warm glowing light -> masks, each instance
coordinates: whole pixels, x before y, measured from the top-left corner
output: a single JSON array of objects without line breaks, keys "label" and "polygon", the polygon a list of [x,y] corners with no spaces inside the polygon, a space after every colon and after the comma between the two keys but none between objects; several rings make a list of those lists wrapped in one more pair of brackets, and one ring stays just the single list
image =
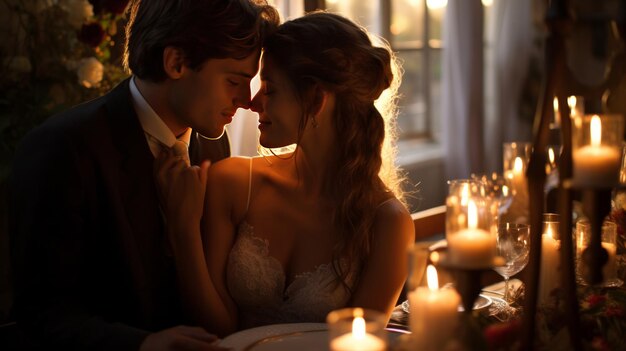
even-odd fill
[{"label": "warm glowing light", "polygon": [[510,190],[508,186],[507,185],[503,185],[502,188],[502,193],[504,197],[508,197],[509,195]]},{"label": "warm glowing light", "polygon": [[524,166],[521,157],[516,157],[514,161],[514,173],[519,174],[521,174],[523,171]]},{"label": "warm glowing light", "polygon": [[468,207],[468,228],[472,229],[476,229],[477,227],[478,222],[477,207],[473,200],[469,200]]},{"label": "warm glowing light", "polygon": [[430,255],[430,261],[436,264],[437,263],[438,263],[440,258],[440,254],[436,251],[432,251]]},{"label": "warm glowing light", "polygon": [[464,206],[467,204],[470,194],[469,184],[465,183],[463,183],[461,187],[461,205]]},{"label": "warm glowing light", "polygon": [[427,270],[427,283],[430,290],[437,290],[439,287],[437,270],[436,269],[433,265],[428,265]]},{"label": "warm glowing light", "polygon": [[339,1],[337,0],[326,0],[326,3],[329,4],[335,4]]},{"label": "warm glowing light", "polygon": [[409,0],[409,4],[414,7],[416,7],[422,2],[419,0]]},{"label": "warm glowing light", "polygon": [[551,238],[554,239],[554,234],[552,228],[552,226],[551,225],[547,225],[547,227],[545,235],[547,235]]},{"label": "warm glowing light", "polygon": [[448,0],[427,0],[427,7],[432,10],[445,8],[447,5]]},{"label": "warm glowing light", "polygon": [[555,155],[554,151],[552,147],[551,146],[548,150],[548,152],[549,160],[550,164],[554,164],[555,160]]},{"label": "warm glowing light", "polygon": [[575,96],[570,96],[567,98],[567,102],[570,109],[570,115],[574,115],[577,102],[577,100]]},{"label": "warm glowing light", "polygon": [[554,114],[555,124],[560,125],[560,120],[559,105],[557,97],[554,97],[553,102],[553,106]]},{"label": "warm glowing light", "polygon": [[485,7],[489,7],[493,5],[493,0],[482,0],[482,5]]},{"label": "warm glowing light", "polygon": [[[352,333],[354,338],[358,340],[359,339],[365,339],[366,329],[365,321],[363,317],[363,313],[362,309],[358,308],[356,308],[354,314],[355,317],[352,324]],[[360,315],[356,314],[360,311]]]},{"label": "warm glowing light", "polygon": [[590,126],[591,132],[591,145],[594,146],[599,146],[601,143],[602,128],[601,123],[600,117],[598,115],[594,115],[591,120]]}]

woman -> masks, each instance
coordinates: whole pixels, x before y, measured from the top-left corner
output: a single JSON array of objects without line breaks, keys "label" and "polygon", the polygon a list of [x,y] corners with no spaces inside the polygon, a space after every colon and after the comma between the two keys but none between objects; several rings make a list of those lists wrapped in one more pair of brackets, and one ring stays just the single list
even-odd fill
[{"label": "woman", "polygon": [[387,124],[373,102],[393,83],[392,57],[388,49],[373,46],[364,29],[340,16],[327,13],[313,13],[285,23],[265,43],[261,73],[262,87],[251,102],[251,109],[259,114],[260,144],[268,149],[297,144],[293,152],[253,158],[230,158],[217,163],[208,170],[204,215],[199,209],[205,168],[187,168],[170,154],[157,160],[158,178],[165,199],[164,205],[182,291],[188,312],[206,329],[224,336],[238,329],[273,323],[300,322],[322,322],[329,311],[350,305],[378,310],[389,316],[400,293],[407,274],[407,249],[414,239],[413,223],[402,201],[392,157],[383,157]]}]

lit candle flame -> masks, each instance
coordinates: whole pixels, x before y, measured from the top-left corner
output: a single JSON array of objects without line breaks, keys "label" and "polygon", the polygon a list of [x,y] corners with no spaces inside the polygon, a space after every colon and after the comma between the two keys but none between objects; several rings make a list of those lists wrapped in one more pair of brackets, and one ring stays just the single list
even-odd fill
[{"label": "lit candle flame", "polygon": [[363,317],[363,310],[360,308],[356,308],[354,311],[354,317],[352,325],[352,333],[355,339],[364,339],[365,337],[365,329],[366,331],[365,321]]},{"label": "lit candle flame", "polygon": [[522,160],[521,157],[516,157],[514,161],[514,173],[518,174],[522,174],[523,172],[524,165]]},{"label": "lit candle flame", "polygon": [[570,109],[570,116],[572,116],[576,114],[575,110],[577,102],[577,100],[575,96],[570,96],[567,98],[567,102]]},{"label": "lit candle flame", "polygon": [[469,199],[468,206],[468,228],[472,229],[476,229],[477,227],[478,218],[477,213],[477,207],[474,201],[470,200]]},{"label": "lit candle flame", "polygon": [[507,185],[503,185],[502,188],[502,193],[504,197],[510,196],[509,195],[509,187]]},{"label": "lit candle flame", "polygon": [[554,164],[555,160],[555,155],[554,151],[552,147],[551,146],[548,150],[548,152],[549,160],[550,164]]},{"label": "lit candle flame", "polygon": [[427,268],[427,282],[428,286],[431,291],[438,290],[439,286],[438,280],[438,276],[436,268],[432,265],[428,265]]},{"label": "lit candle flame", "polygon": [[546,233],[544,233],[550,237],[550,238],[554,239],[554,235],[553,233],[552,226],[549,224],[548,224],[546,229]]},{"label": "lit candle flame", "polygon": [[553,102],[553,106],[555,123],[556,125],[560,125],[560,118],[559,109],[559,105],[557,97],[554,97]]},{"label": "lit candle flame", "polygon": [[594,115],[591,120],[590,126],[591,134],[591,145],[594,146],[600,146],[601,142],[602,129],[600,117],[598,115]]}]

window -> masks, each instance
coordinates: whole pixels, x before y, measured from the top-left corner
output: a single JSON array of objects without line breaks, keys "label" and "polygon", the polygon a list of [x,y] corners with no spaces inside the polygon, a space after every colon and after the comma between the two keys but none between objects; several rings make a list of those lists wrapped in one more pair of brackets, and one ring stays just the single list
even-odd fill
[{"label": "window", "polygon": [[370,1],[354,0],[326,0],[327,10],[344,15],[366,27],[370,31],[387,39],[401,61],[404,72],[400,93],[398,124],[400,140],[418,139],[430,141],[437,139],[439,128],[439,118],[441,102],[441,72],[443,43],[442,32],[445,10],[448,0],[374,0]]}]

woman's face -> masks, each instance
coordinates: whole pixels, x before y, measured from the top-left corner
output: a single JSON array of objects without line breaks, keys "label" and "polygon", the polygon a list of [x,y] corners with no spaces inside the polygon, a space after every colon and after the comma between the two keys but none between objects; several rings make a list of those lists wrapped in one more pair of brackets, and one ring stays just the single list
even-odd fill
[{"label": "woman's face", "polygon": [[260,143],[263,147],[272,148],[287,146],[296,143],[298,136],[299,125],[302,114],[302,109],[296,98],[293,88],[284,71],[278,68],[271,56],[265,55],[263,59],[260,76],[261,80],[261,87],[258,92],[251,101],[251,109],[259,114]]}]

